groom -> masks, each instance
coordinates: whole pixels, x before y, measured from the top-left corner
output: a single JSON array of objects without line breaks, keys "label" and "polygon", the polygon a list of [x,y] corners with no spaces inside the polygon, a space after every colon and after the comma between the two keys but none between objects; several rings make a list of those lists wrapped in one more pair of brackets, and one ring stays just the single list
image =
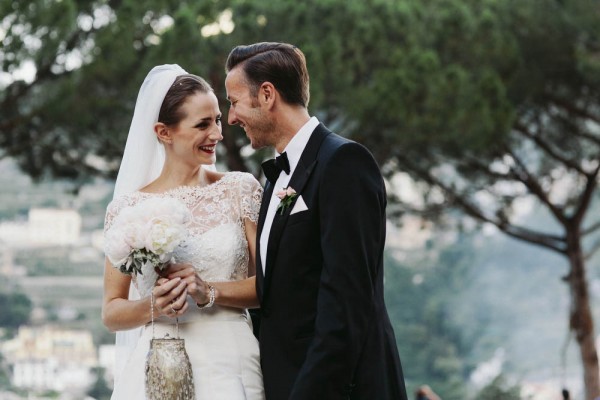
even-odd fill
[{"label": "groom", "polygon": [[282,43],[259,43],[248,46],[237,46],[229,55],[226,66],[228,72],[225,84],[230,105],[229,124],[238,124],[244,129],[254,149],[272,145],[280,156],[264,163],[263,168],[268,179],[259,216],[257,243],[257,292],[261,303],[260,346],[266,400],[406,399],[406,393],[394,336],[383,299],[383,256],[386,222],[386,194],[381,174],[373,157],[363,146],[334,134],[308,113],[309,79],[304,55],[297,47]]}]

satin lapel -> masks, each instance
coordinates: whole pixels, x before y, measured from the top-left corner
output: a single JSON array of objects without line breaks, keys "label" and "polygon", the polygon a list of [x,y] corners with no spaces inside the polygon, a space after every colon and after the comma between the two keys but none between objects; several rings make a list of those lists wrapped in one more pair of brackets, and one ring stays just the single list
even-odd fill
[{"label": "satin lapel", "polygon": [[[305,148],[290,180],[289,187],[293,188],[299,196],[304,188],[310,177],[312,172],[318,161],[317,156],[323,140],[330,132],[320,123],[312,134]],[[266,301],[268,291],[272,274],[272,270],[275,268],[274,261],[276,259],[282,234],[294,203],[292,203],[283,213],[277,212],[275,215],[269,236],[263,291],[263,301]]]},{"label": "satin lapel", "polygon": [[273,190],[273,185],[267,180],[265,188],[263,192],[263,198],[261,204],[257,226],[256,249],[256,274],[257,278],[256,283],[259,300],[262,304],[264,281],[264,277],[262,263],[260,253],[260,238],[264,225],[265,219]]}]

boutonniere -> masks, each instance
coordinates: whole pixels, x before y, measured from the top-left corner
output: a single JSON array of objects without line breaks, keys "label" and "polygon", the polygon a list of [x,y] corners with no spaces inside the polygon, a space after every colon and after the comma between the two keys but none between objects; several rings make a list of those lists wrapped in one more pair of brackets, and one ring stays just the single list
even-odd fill
[{"label": "boutonniere", "polygon": [[298,195],[294,189],[288,186],[288,187],[276,193],[276,196],[280,198],[280,202],[278,206],[276,211],[280,211],[280,215],[283,215],[283,212],[290,206],[292,202]]}]

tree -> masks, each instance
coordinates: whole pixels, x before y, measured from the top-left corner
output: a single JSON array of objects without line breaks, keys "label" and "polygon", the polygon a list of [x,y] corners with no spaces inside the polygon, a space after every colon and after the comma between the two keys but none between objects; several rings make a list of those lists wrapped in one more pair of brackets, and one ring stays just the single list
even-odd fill
[{"label": "tree", "polygon": [[12,329],[15,329],[28,322],[32,309],[32,302],[23,292],[0,292],[0,307],[3,311],[0,315],[0,327]]},{"label": "tree", "polygon": [[11,386],[10,381],[10,373],[9,368],[1,352],[0,354],[0,388],[3,389],[9,388]]},{"label": "tree", "polygon": [[[431,214],[446,208],[454,208],[483,223],[492,224],[508,235],[559,253],[567,258],[570,268],[564,280],[569,285],[571,296],[570,327],[579,345],[587,400],[600,396],[599,370],[586,273],[586,262],[600,246],[598,235],[600,220],[587,213],[598,196],[597,186],[600,167],[600,94],[597,83],[600,76],[597,61],[598,19],[593,27],[589,22],[598,14],[597,5],[584,2],[541,1],[524,3],[506,2],[502,4],[493,1],[476,3],[445,1],[436,3],[437,11],[427,15],[428,39],[422,46],[430,52],[403,49],[409,63],[416,65],[412,72],[422,71],[420,76],[408,74],[405,68],[384,68],[377,72],[390,78],[372,81],[372,88],[386,104],[376,125],[364,118],[357,128],[357,138],[375,149],[381,161],[387,163],[390,175],[404,170],[424,185],[422,214]],[[513,212],[523,201],[533,201],[555,218],[555,226],[523,226]],[[379,104],[360,105],[367,115],[381,109]],[[397,88],[398,96],[390,96],[389,86]]]},{"label": "tree", "polygon": [[[217,2],[148,1],[143,3],[133,0],[78,1],[72,0],[60,1],[35,0],[27,2],[10,1],[0,4],[0,36],[3,48],[0,57],[1,69],[15,76],[0,93],[0,157],[13,157],[22,169],[34,178],[68,178],[80,184],[94,176],[115,177],[121,157],[138,89],[144,77],[153,65],[164,63],[179,63],[192,72],[207,77],[210,81],[222,80],[224,60],[201,34],[201,27],[212,24],[217,13]],[[236,133],[225,134],[229,168],[246,169],[240,158]],[[28,66],[36,73],[30,79],[13,74]],[[218,63],[220,73],[214,78],[212,71]]]},{"label": "tree", "polygon": [[468,284],[468,276],[473,273],[473,258],[469,248],[469,240],[465,235],[449,246],[430,246],[426,254],[399,262],[388,254],[385,263],[386,302],[398,341],[399,350],[404,368],[407,390],[412,393],[421,385],[428,384],[437,392],[442,393],[445,400],[466,399],[467,390],[466,379],[474,367],[473,356],[480,346],[481,333],[486,322],[474,313],[470,313],[467,321],[459,320],[457,310],[460,306],[456,294],[462,292]]},{"label": "tree", "polygon": [[104,377],[104,368],[99,367],[94,369],[96,380],[90,388],[87,393],[87,395],[97,400],[106,400],[110,399],[112,392],[111,388],[109,388]]},{"label": "tree", "polygon": [[[222,81],[224,60],[234,44],[276,39],[297,44],[307,55],[311,77],[311,109],[322,121],[371,148],[388,177],[407,172],[418,184],[422,194],[421,205],[408,207],[391,189],[391,212],[417,212],[430,217],[455,209],[482,223],[491,224],[508,235],[551,250],[566,257],[570,268],[565,280],[571,292],[570,325],[580,349],[587,400],[600,395],[600,378],[586,275],[586,262],[600,247],[600,222],[587,212],[597,199],[600,145],[600,84],[598,3],[588,1],[562,0],[507,1],[487,0],[308,0],[303,2],[244,0],[210,2],[109,0],[99,1],[31,1],[0,4],[3,70],[11,72],[30,59],[38,71],[32,83],[16,79],[0,95],[0,148],[34,177],[48,175],[84,180],[91,175],[115,176],[139,83],[153,64],[177,62],[211,81],[225,110]],[[233,169],[253,169],[239,154],[246,142],[239,129],[224,127],[227,166]],[[542,227],[522,225],[513,211],[528,201],[552,214],[556,224]]]},{"label": "tree", "polygon": [[479,400],[521,400],[520,391],[521,391],[519,386],[511,386],[506,383],[504,378],[501,374],[493,380],[490,384],[485,387],[478,393],[476,398]]}]

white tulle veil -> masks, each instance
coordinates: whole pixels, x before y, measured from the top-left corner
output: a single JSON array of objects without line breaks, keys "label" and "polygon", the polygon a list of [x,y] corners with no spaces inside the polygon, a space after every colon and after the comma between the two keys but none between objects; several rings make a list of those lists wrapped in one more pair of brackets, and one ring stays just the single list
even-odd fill
[{"label": "white tulle veil", "polygon": [[[123,195],[134,192],[149,184],[159,176],[163,167],[165,159],[165,151],[163,145],[158,141],[153,127],[158,120],[159,111],[165,96],[177,77],[188,73],[177,64],[167,64],[154,67],[147,75],[139,91],[131,124],[122,160],[116,181],[113,198],[117,198]],[[119,379],[128,360],[140,337],[142,328],[137,328],[130,330],[117,332],[116,336],[115,357],[115,379]],[[130,287],[129,299],[139,299],[139,295],[133,283]],[[207,167],[214,170],[214,166]]]},{"label": "white tulle veil", "polygon": [[166,94],[177,77],[188,73],[176,64],[168,64],[154,67],[147,75],[139,91],[132,120],[115,186],[113,198],[136,191],[148,184],[158,177],[164,164],[165,154],[163,145],[158,141],[153,127],[158,121],[159,111]]}]

